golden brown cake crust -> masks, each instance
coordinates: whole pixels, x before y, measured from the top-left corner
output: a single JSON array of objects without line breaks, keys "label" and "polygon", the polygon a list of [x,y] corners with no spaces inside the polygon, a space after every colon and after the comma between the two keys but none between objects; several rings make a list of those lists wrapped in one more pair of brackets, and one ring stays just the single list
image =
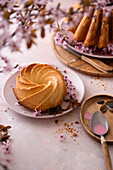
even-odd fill
[{"label": "golden brown cake crust", "polygon": [[50,108],[57,107],[55,106],[61,105],[61,104],[63,100],[64,96],[66,96],[66,86],[64,78],[60,71],[50,65],[44,64],[35,63],[23,68],[20,73],[17,77],[16,83],[16,87],[13,90],[16,97],[18,99],[20,104],[32,110],[40,110],[43,112]]},{"label": "golden brown cake crust", "polygon": [[87,34],[86,38],[84,42],[84,45],[87,47],[92,46],[97,44],[98,40],[98,33],[99,25],[100,21],[99,23],[101,14],[101,9],[99,9],[95,10],[95,11],[90,25],[89,30]]},{"label": "golden brown cake crust", "polygon": [[[99,4],[92,6],[87,7],[77,3],[73,6],[73,10],[75,5],[75,7],[76,10],[73,18],[71,22],[75,24],[72,26],[67,26],[66,30],[70,31],[73,33],[73,37],[76,42],[74,43],[81,42],[82,42],[85,47],[95,47],[99,49],[99,50],[107,47],[107,48],[109,47],[109,43],[112,44],[113,44],[113,5],[111,6],[104,6]],[[65,19],[64,22],[66,21]],[[81,11],[82,9],[82,13]],[[68,21],[68,18],[67,19]]]},{"label": "golden brown cake crust", "polygon": [[89,9],[91,10],[86,14],[87,15],[83,17],[75,32],[74,36],[74,40],[77,41],[84,41],[87,33],[88,31],[89,26],[90,26],[92,14],[93,14],[93,8]]},{"label": "golden brown cake crust", "polygon": [[101,26],[100,35],[99,39],[98,48],[101,48],[106,47],[109,42],[109,19],[110,21],[109,16],[105,16],[107,15],[105,11],[105,13],[103,12],[102,22]]}]

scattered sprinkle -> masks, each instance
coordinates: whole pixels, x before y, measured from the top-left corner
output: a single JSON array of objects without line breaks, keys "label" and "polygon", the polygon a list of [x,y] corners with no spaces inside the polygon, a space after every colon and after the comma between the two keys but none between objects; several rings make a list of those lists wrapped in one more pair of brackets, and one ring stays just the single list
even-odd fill
[{"label": "scattered sprinkle", "polygon": [[77,133],[73,133],[72,136],[76,137],[77,135]]},{"label": "scattered sprinkle", "polygon": [[65,70],[62,72],[67,73],[67,71]]},{"label": "scattered sprinkle", "polygon": [[59,142],[63,142],[66,138],[64,134],[64,133],[60,135],[59,138]]},{"label": "scattered sprinkle", "polygon": [[[65,133],[67,137],[68,134],[74,141],[76,141],[75,138],[76,137],[78,136],[78,132],[79,132],[75,127],[75,123],[76,125],[80,123],[77,121],[76,122],[72,122],[69,124],[66,122],[63,123],[63,127],[59,128],[56,132],[59,136],[60,135],[59,141],[62,142],[63,140],[62,139],[64,136]],[[78,128],[79,130],[79,127]]]},{"label": "scattered sprinkle", "polygon": [[58,124],[58,120],[55,120],[55,124]]},{"label": "scattered sprinkle", "polygon": [[[107,83],[104,83],[102,79],[98,77],[95,77],[91,76],[92,80],[93,78],[97,81],[96,86],[99,88],[103,88],[104,91],[108,90],[107,89]],[[92,81],[89,83],[93,84],[95,82]]]},{"label": "scattered sprinkle", "polygon": [[79,124],[79,122],[77,121],[75,121],[75,124]]},{"label": "scattered sprinkle", "polygon": [[67,148],[65,147],[63,147],[63,151],[67,151]]}]

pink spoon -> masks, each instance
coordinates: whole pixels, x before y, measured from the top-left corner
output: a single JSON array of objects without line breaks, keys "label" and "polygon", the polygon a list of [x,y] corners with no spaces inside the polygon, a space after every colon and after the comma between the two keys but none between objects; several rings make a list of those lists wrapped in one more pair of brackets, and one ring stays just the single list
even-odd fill
[{"label": "pink spoon", "polygon": [[95,112],[94,112],[91,118],[90,125],[92,132],[97,135],[101,137],[101,142],[103,155],[105,164],[107,170],[112,170],[112,165],[110,156],[107,144],[105,139],[103,135],[105,135],[108,131],[108,123],[105,117],[102,113],[103,112],[97,111]]}]

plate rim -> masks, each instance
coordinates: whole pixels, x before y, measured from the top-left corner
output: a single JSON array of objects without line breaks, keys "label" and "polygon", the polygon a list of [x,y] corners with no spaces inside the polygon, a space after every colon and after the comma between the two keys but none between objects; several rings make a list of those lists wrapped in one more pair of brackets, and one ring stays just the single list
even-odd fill
[{"label": "plate rim", "polygon": [[[57,118],[56,117],[62,116],[72,111],[73,109],[74,111],[74,108],[70,108],[70,109],[63,112],[59,114],[53,115],[48,115],[34,116],[33,114],[29,115],[31,114],[23,114],[22,112],[18,111],[8,103],[7,98],[5,96],[4,92],[6,88],[6,86],[11,79],[13,78],[14,81],[14,77],[16,82],[16,78],[17,76],[20,72],[21,71],[16,71],[15,73],[9,76],[3,85],[2,90],[2,96],[5,102],[12,110],[21,115],[24,116],[31,118],[40,119]],[[82,88],[82,94],[81,98],[79,102],[81,102],[83,100],[85,92],[85,87],[83,82],[81,78],[73,71],[67,68],[65,69],[72,72],[76,75],[77,79],[78,77],[80,82],[82,85],[83,90]],[[29,109],[25,108],[26,107],[20,105],[23,109],[24,107],[23,111],[26,110],[30,111]],[[17,101],[18,103],[18,101],[15,96],[13,96]],[[58,68],[61,66],[57,66]],[[33,112],[32,109],[31,112]]]},{"label": "plate rim", "polygon": [[[82,103],[80,111],[80,121],[82,125],[82,126],[89,136],[93,137],[94,139],[100,142],[101,142],[101,138],[97,136],[92,132],[88,130],[83,121],[82,114],[83,114],[82,111],[87,101],[95,97],[104,96],[112,97],[113,99],[113,95],[105,94],[96,94],[98,95],[93,95],[89,97]],[[113,139],[110,140],[106,139],[106,142],[113,143]]]},{"label": "plate rim", "polygon": [[109,56],[103,55],[99,55],[89,54],[85,52],[81,52],[80,50],[76,50],[74,47],[69,44],[68,45],[69,47],[76,52],[82,55],[83,55],[94,58],[107,59],[113,59],[113,55]]},{"label": "plate rim", "polygon": [[[94,58],[107,59],[113,59],[113,55],[109,55],[111,56],[108,55],[107,56],[105,55],[99,55],[93,54],[89,54],[85,52],[81,52],[80,50],[76,50],[71,44],[72,43],[68,43],[66,40],[66,42],[69,47],[70,48],[76,52],[82,55],[86,55],[86,56]],[[56,35],[57,31],[55,31],[54,33],[54,37]],[[59,32],[62,31],[61,29]],[[65,28],[64,31],[66,31]],[[69,30],[68,32],[70,32]]]}]

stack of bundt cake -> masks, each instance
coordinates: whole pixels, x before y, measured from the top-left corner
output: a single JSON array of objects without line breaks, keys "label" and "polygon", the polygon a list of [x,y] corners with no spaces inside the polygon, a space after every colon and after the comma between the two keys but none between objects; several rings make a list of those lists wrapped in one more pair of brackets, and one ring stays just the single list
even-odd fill
[{"label": "stack of bundt cake", "polygon": [[13,89],[16,97],[19,101],[20,104],[32,110],[40,110],[43,112],[50,108],[52,108],[62,104],[63,99],[66,94],[66,86],[64,78],[60,71],[51,66],[46,64],[41,64],[35,63],[23,68],[17,78],[16,83],[16,88]]},{"label": "stack of bundt cake", "polygon": [[[79,4],[79,2],[77,2],[73,7],[73,9],[75,13],[72,22],[71,26],[69,25],[67,29],[69,31],[73,32],[73,36],[75,41],[79,42],[83,42],[86,47],[96,46],[100,49],[106,47],[107,47],[108,44],[113,41],[113,6],[102,6],[102,4],[93,6],[86,7],[83,5]],[[64,23],[68,23],[69,19],[68,16],[66,19],[65,17]]]}]

